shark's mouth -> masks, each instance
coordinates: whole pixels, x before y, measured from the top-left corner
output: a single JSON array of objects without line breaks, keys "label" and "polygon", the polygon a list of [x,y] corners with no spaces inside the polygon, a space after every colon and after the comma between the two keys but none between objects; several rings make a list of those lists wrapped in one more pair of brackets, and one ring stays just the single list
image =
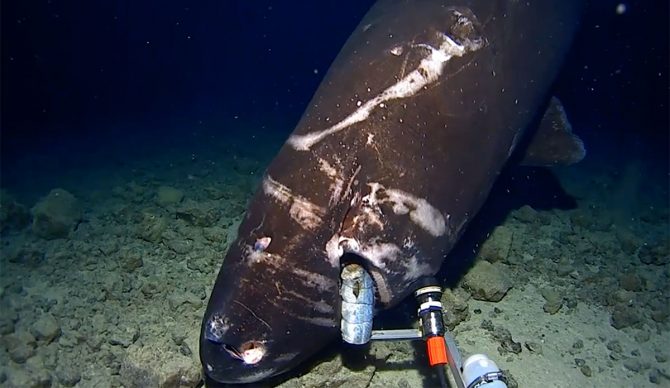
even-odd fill
[{"label": "shark's mouth", "polygon": [[243,362],[248,365],[254,365],[260,362],[266,354],[267,350],[263,342],[252,340],[244,343],[238,348],[228,344],[223,344],[223,348],[230,356]]}]

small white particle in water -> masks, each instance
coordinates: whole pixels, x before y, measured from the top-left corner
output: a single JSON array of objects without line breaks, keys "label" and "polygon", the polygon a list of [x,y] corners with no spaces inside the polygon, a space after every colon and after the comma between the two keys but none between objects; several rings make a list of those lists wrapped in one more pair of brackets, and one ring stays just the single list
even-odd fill
[{"label": "small white particle in water", "polygon": [[356,105],[360,107],[362,105],[362,101],[359,100],[359,102],[358,100]]},{"label": "small white particle in water", "polygon": [[315,68],[313,71],[314,74],[318,74],[319,70],[318,72],[318,69]]},{"label": "small white particle in water", "polygon": [[627,11],[627,7],[626,4],[622,3],[619,3],[616,7],[616,12],[618,15],[622,15],[623,14]]}]

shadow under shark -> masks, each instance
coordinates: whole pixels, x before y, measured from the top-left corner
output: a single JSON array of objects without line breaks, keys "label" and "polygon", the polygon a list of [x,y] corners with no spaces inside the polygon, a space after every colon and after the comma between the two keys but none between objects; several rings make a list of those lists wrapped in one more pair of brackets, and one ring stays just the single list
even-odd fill
[{"label": "shadow under shark", "polygon": [[[585,155],[582,143],[572,133],[558,101],[549,104],[549,91],[579,22],[581,2],[561,0],[525,1],[496,1],[380,0],[371,8],[338,55],[292,135],[269,166],[222,265],[208,303],[201,330],[200,355],[206,378],[221,383],[246,383],[259,381],[289,370],[338,337],[340,318],[339,276],[344,255],[355,255],[370,273],[375,283],[376,309],[393,308],[412,291],[415,280],[435,274],[445,260],[459,260],[447,255],[482,205],[500,171],[522,139],[531,137],[524,162],[531,164],[575,163]],[[550,109],[543,119],[540,110],[548,105]],[[539,128],[528,128],[540,120]]]}]

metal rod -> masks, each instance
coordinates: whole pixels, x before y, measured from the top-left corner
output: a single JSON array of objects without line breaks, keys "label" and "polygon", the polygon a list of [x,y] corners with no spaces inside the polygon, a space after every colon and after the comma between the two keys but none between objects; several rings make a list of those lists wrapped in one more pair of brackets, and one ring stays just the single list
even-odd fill
[{"label": "metal rod", "polygon": [[418,329],[400,329],[396,330],[373,330],[371,336],[371,340],[414,340],[422,338],[422,332]]},{"label": "metal rod", "polygon": [[435,369],[439,379],[441,388],[449,388],[449,386],[447,382],[447,378],[446,371],[441,365],[436,367],[435,368]]}]

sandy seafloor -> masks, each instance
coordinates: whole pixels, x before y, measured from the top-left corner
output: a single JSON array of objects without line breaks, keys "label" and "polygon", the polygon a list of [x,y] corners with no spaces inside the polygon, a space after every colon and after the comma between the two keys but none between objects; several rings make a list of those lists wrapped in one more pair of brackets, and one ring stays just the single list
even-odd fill
[{"label": "sandy seafloor", "polygon": [[[14,199],[26,212],[53,189],[62,188],[75,196],[83,213],[82,220],[68,238],[48,239],[37,236],[28,225],[18,229],[9,218],[2,236],[0,286],[0,387],[158,387],[195,386],[199,380],[198,339],[201,316],[225,251],[263,170],[281,143],[281,136],[255,135],[243,128],[220,137],[196,127],[181,138],[121,138],[81,145],[56,144],[23,158],[5,170],[13,173],[2,199],[3,212]],[[479,235],[491,234],[469,274],[445,296],[456,340],[465,355],[482,352],[491,356],[520,387],[670,387],[670,252],[668,214],[668,178],[664,169],[655,169],[655,161],[641,157],[613,158],[605,146],[577,166],[550,170],[522,169],[510,173],[511,188],[498,189],[492,195],[498,217],[475,223]],[[334,345],[296,372],[272,383],[285,387],[434,387],[438,382],[426,367],[421,345],[405,343],[376,343],[358,352]],[[575,199],[574,206],[548,206],[525,200],[548,178],[558,183],[556,190]],[[500,302],[476,300],[489,287],[508,290]],[[158,192],[169,187],[184,195],[180,202],[158,201]],[[472,252],[466,244],[456,252]]]}]

